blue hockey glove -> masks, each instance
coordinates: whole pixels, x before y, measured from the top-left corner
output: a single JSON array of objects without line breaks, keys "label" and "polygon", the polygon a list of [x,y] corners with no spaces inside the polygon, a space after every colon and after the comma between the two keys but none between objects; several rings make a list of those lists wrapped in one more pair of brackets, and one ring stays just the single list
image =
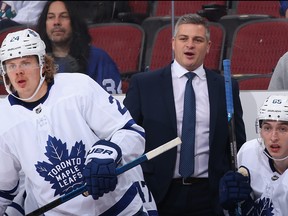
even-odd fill
[{"label": "blue hockey glove", "polygon": [[229,210],[227,209],[232,209],[236,207],[238,202],[244,201],[249,199],[250,198],[250,194],[252,191],[252,189],[250,185],[249,178],[248,176],[244,176],[238,172],[230,171],[228,171],[220,180],[219,189],[219,193],[220,203],[223,208]]},{"label": "blue hockey glove", "polygon": [[84,169],[83,174],[86,184],[86,188],[88,192],[95,200],[107,193],[115,190],[117,183],[116,167],[120,163],[122,156],[121,150],[119,146],[111,142],[104,140],[100,140],[95,143],[87,155],[86,161],[86,165]]}]

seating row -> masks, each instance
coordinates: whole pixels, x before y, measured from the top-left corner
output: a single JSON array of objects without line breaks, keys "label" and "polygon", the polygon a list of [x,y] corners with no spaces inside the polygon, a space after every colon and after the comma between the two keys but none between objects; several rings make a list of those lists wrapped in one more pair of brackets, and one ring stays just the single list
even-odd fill
[{"label": "seating row", "polygon": [[[237,79],[246,74],[272,74],[278,60],[288,49],[288,40],[284,37],[288,32],[288,20],[283,18],[268,18],[249,21],[242,24],[235,29],[231,42],[228,47],[226,38],[227,34],[225,29],[220,23],[210,22],[211,37],[212,45],[211,50],[207,57],[204,65],[208,68],[213,69],[221,73],[222,71],[222,60],[228,57],[231,61],[231,72]],[[126,45],[124,44],[125,37],[121,40],[122,46],[122,51],[116,47],[120,45],[117,37],[121,35],[119,29],[109,37],[106,33],[105,40],[109,41],[110,48],[101,45],[99,39],[95,40],[95,45],[99,46],[108,51],[118,64],[121,72],[136,72],[154,70],[170,63],[173,55],[171,48],[172,29],[170,24],[166,24],[157,29],[154,35],[150,37],[148,42],[147,32],[143,32],[139,26],[123,23],[120,25],[129,25],[131,30],[125,29],[126,35],[133,35],[133,41],[128,36]],[[104,24],[96,25],[90,27],[96,34],[98,28]],[[113,25],[119,25],[111,23],[107,25],[113,30]],[[130,61],[128,63],[119,59],[120,57]],[[141,35],[142,32],[141,38],[137,38],[137,35]],[[133,60],[137,61],[132,64]],[[116,39],[113,35],[117,35]],[[138,49],[136,44],[138,42]]]},{"label": "seating row", "polygon": [[[222,60],[226,58],[231,59],[231,67],[232,75],[243,82],[252,75],[255,81],[255,75],[269,74],[264,80],[269,80],[278,60],[288,49],[288,41],[285,37],[288,33],[288,19],[282,18],[266,18],[264,19],[250,20],[238,26],[233,33],[232,41],[229,45],[227,42],[227,32],[221,23],[217,22],[209,22],[212,44],[211,49],[203,65],[222,74]],[[95,46],[105,49],[114,60],[118,66],[124,81],[127,82],[132,74],[139,72],[151,71],[169,64],[173,58],[173,54],[171,46],[172,30],[171,20],[165,18],[166,23],[151,32],[151,28],[147,25],[146,29],[140,25],[132,23],[110,23],[94,24],[89,26],[89,31],[92,37],[92,42]],[[0,44],[8,32],[16,30],[21,27],[14,27],[0,32]],[[124,90],[125,93],[127,85]]]},{"label": "seating row", "polygon": [[207,17],[211,21],[215,21],[224,15],[237,14],[237,15],[244,14],[264,14],[280,18],[279,7],[279,1],[234,1],[222,0],[182,1],[145,1],[130,0],[126,1],[82,1],[78,3],[79,12],[90,24],[94,24],[102,22],[114,22],[118,21],[123,22],[129,22],[141,24],[145,18],[152,17],[172,16],[172,11],[174,12],[174,16],[180,16],[186,13],[198,13]]}]

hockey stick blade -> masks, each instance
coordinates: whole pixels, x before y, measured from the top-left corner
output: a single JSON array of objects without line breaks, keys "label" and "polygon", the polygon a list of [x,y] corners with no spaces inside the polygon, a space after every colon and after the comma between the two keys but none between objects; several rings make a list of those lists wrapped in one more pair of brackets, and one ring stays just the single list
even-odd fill
[{"label": "hockey stick blade", "polygon": [[[157,148],[146,153],[132,161],[116,169],[116,173],[117,175],[121,174],[130,169],[140,164],[145,161],[149,160],[175,147],[180,144],[181,144],[181,139],[178,137],[158,147]],[[86,186],[84,185],[74,190],[67,194],[62,196],[55,200],[39,208],[32,212],[27,214],[26,216],[38,216],[56,207],[85,192],[86,190]]]}]

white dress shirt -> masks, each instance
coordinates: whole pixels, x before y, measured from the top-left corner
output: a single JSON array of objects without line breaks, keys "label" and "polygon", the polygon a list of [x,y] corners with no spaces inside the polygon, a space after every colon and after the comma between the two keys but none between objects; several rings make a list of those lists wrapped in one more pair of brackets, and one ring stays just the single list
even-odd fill
[{"label": "white dress shirt", "polygon": [[[210,108],[208,90],[206,74],[202,64],[201,66],[192,72],[197,74],[192,81],[192,84],[194,89],[196,101],[196,120],[195,143],[195,169],[194,173],[191,177],[208,177],[208,171],[209,149],[209,135],[210,113]],[[177,134],[181,139],[182,130],[183,112],[184,98],[185,86],[188,78],[184,75],[189,71],[183,67],[175,60],[174,61],[171,66],[172,76],[172,80],[177,122]],[[176,165],[174,173],[174,178],[178,178],[181,177],[179,173],[179,167],[180,151],[181,145],[178,147]]]}]

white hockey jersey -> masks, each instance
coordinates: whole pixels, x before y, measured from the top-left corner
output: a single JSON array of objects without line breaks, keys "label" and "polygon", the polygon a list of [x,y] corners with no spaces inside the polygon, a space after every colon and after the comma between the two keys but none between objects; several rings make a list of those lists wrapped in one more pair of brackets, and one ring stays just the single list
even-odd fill
[{"label": "white hockey jersey", "polygon": [[260,144],[256,138],[252,140],[247,142],[242,146],[237,155],[238,161],[238,165],[246,167],[249,171],[251,186],[253,190],[255,201],[255,207],[254,212],[250,215],[261,216],[288,216],[288,172],[287,170],[281,175],[277,173],[274,167],[271,159],[270,159],[263,153],[264,149]]},{"label": "white hockey jersey", "polygon": [[[25,177],[25,187],[27,195],[25,202],[25,210],[26,214],[70,192],[83,184],[82,171],[87,153],[95,142],[101,139],[109,140],[119,145],[122,151],[122,159],[120,167],[144,153],[144,130],[134,122],[126,108],[118,101],[106,92],[93,80],[86,75],[78,73],[63,73],[55,75],[54,81],[46,96],[41,99],[41,103],[26,109],[27,105],[11,96],[7,97],[0,105],[0,216],[16,194],[17,185],[19,180],[19,171],[23,170]],[[144,205],[144,212],[150,211],[151,215],[157,215],[156,207],[153,197],[146,187],[140,165],[118,176],[118,183],[115,191],[106,194],[97,200],[93,200],[91,196],[85,197],[80,195],[45,213],[46,216],[53,215],[88,216],[103,215],[123,215],[128,216],[136,214]]]}]

